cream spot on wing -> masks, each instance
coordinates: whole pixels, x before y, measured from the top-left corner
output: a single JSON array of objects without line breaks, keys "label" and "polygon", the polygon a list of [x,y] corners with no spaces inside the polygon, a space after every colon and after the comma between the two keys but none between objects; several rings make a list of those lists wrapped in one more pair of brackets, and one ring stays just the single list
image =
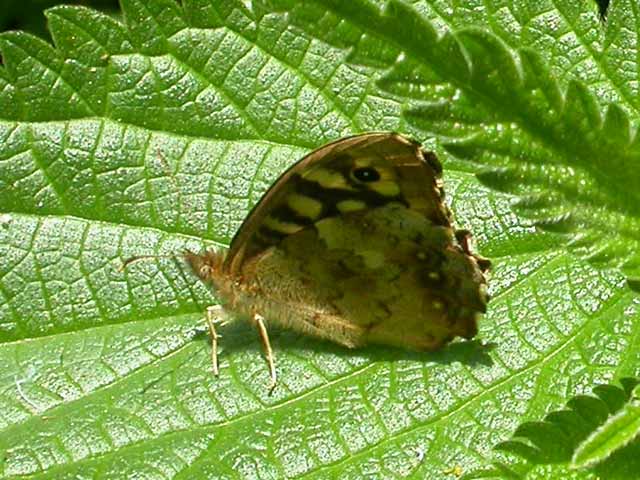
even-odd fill
[{"label": "cream spot on wing", "polygon": [[304,175],[304,178],[308,180],[313,181],[325,188],[336,188],[340,189],[353,190],[353,188],[347,182],[347,181],[341,173],[331,170],[321,168],[317,168]]},{"label": "cream spot on wing", "polygon": [[480,299],[486,302],[489,298],[488,289],[486,284],[480,284],[478,287],[478,292]]},{"label": "cream spot on wing", "polygon": [[293,222],[285,222],[269,216],[265,219],[264,224],[265,226],[275,231],[286,234],[292,234],[297,232],[303,229],[304,227],[300,225]]},{"label": "cream spot on wing", "polygon": [[373,158],[365,157],[357,157],[353,159],[353,164],[354,168],[368,167],[369,166],[373,164]]},{"label": "cream spot on wing", "polygon": [[393,136],[394,140],[405,145],[410,146],[415,146],[414,142],[410,139],[402,135],[398,134],[394,134]]},{"label": "cream spot on wing", "polygon": [[391,197],[397,196],[400,192],[400,187],[396,182],[392,181],[387,181],[383,180],[369,184],[370,189],[384,196]]},{"label": "cream spot on wing", "polygon": [[294,193],[289,195],[287,198],[287,203],[289,207],[299,215],[314,220],[320,216],[323,207],[321,202],[313,198],[303,195]]},{"label": "cream spot on wing", "polygon": [[339,211],[343,213],[346,213],[365,209],[367,206],[365,202],[360,200],[344,200],[336,204]]},{"label": "cream spot on wing", "polygon": [[437,272],[433,271],[428,273],[428,278],[435,281],[440,280],[440,274]]},{"label": "cream spot on wing", "polygon": [[391,168],[387,168],[378,166],[376,169],[378,172],[380,176],[380,181],[388,181],[393,182],[397,177],[395,170]]},{"label": "cream spot on wing", "polygon": [[385,262],[385,258],[383,252],[376,250],[366,250],[358,252],[363,259],[366,267],[371,269],[375,269],[379,268],[383,266]]},{"label": "cream spot on wing", "polygon": [[436,300],[432,302],[432,305],[435,310],[441,310],[444,308],[444,304],[440,301]]}]

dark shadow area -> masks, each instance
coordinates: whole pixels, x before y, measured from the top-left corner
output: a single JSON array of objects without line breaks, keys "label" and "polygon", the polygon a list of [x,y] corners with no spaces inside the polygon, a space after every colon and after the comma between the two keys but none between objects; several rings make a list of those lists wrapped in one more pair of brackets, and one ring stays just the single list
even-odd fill
[{"label": "dark shadow area", "polygon": [[[276,326],[269,326],[269,333],[272,345],[276,355],[289,349],[293,349],[297,351],[307,351],[343,356],[356,355],[361,358],[366,357],[373,361],[383,361],[406,360],[420,362],[426,361],[443,364],[449,364],[457,362],[470,366],[477,365],[490,366],[494,363],[489,353],[495,348],[495,344],[483,344],[480,339],[468,340],[457,340],[434,352],[420,352],[381,345],[372,345],[356,349],[350,349],[326,340],[318,339],[282,329]],[[252,350],[262,353],[262,348],[257,332],[247,321],[237,320],[218,328],[218,332],[222,337],[219,342],[221,359],[228,352]],[[194,340],[210,343],[208,331],[204,325],[194,336]]]},{"label": "dark shadow area", "polygon": [[606,17],[608,9],[610,2],[610,0],[596,0],[598,5],[600,16],[602,20],[606,20]]},{"label": "dark shadow area", "polygon": [[108,14],[119,14],[120,9],[118,0],[3,0],[0,12],[0,31],[15,30],[23,30],[50,41],[50,35],[47,29],[46,18],[43,11],[55,5],[80,5],[102,11]]},{"label": "dark shadow area", "polygon": [[622,480],[638,478],[640,470],[640,438],[636,438],[634,441],[616,451],[608,458],[597,465],[594,469],[601,479]]}]

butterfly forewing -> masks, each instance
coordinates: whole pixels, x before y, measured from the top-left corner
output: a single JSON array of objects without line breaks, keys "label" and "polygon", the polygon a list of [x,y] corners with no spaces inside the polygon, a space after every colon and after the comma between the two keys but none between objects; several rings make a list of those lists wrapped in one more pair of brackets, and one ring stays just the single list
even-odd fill
[{"label": "butterfly forewing", "polygon": [[384,206],[391,203],[398,203],[418,213],[435,225],[450,226],[450,215],[442,200],[443,195],[439,179],[441,168],[437,158],[431,153],[422,151],[419,144],[394,133],[370,133],[341,139],[315,150],[284,173],[259,202],[244,222],[232,242],[225,261],[225,269],[232,274],[239,274],[245,261],[273,246],[280,244],[284,238],[308,228],[312,228],[321,220]]}]

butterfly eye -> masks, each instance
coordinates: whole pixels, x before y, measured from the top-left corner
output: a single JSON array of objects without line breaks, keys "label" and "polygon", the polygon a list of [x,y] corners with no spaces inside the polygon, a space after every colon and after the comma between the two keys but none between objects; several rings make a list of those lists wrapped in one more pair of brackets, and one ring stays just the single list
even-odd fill
[{"label": "butterfly eye", "polygon": [[380,174],[375,168],[371,167],[359,167],[352,170],[352,176],[357,180],[361,182],[374,182],[380,180]]}]

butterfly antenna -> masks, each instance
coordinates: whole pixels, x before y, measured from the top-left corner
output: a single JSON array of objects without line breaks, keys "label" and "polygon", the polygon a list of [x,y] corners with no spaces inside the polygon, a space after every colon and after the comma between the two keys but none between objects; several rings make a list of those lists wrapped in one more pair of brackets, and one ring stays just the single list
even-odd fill
[{"label": "butterfly antenna", "polygon": [[[165,173],[173,185],[178,201],[178,224],[179,222],[181,209],[184,204],[182,194],[177,179],[172,171],[169,163],[159,148],[157,148],[156,151],[157,157],[160,162]],[[191,252],[181,252],[181,253],[161,255],[141,255],[133,256],[125,260],[120,266],[118,270],[119,272],[123,272],[129,265],[142,261],[152,260],[160,258],[183,258],[185,254]]]},{"label": "butterfly antenna", "polygon": [[119,272],[123,272],[128,266],[132,264],[140,261],[144,261],[162,258],[170,258],[174,259],[183,257],[183,254],[167,254],[165,255],[143,255],[133,256],[127,259],[122,263],[118,269]]}]

